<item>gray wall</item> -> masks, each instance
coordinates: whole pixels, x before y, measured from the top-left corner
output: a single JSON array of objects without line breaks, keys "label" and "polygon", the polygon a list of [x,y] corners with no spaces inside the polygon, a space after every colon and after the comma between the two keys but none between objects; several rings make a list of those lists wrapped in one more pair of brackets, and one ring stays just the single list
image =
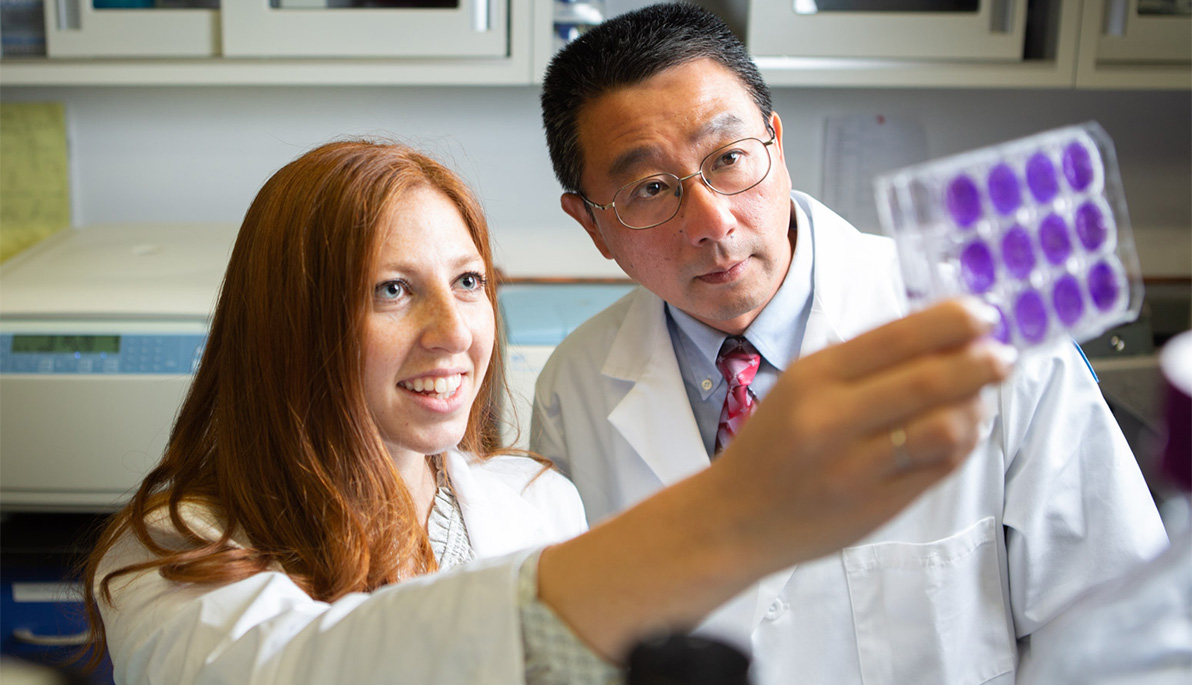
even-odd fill
[{"label": "gray wall", "polygon": [[[76,225],[113,222],[238,221],[267,175],[314,144],[349,135],[390,136],[425,148],[458,170],[478,189],[492,221],[499,262],[514,275],[620,275],[618,268],[602,260],[581,232],[559,208],[558,191],[543,145],[537,108],[537,87],[300,88],[296,87],[119,88],[115,87],[49,88],[0,88],[2,101],[56,101],[66,105],[72,164],[73,217]],[[1108,92],[1015,90],[777,89],[774,102],[785,123],[787,158],[796,188],[820,193],[825,117],[855,114],[914,118],[924,123],[930,157],[956,152],[1095,118],[1115,140],[1145,273],[1192,276],[1192,95],[1186,92]]]}]

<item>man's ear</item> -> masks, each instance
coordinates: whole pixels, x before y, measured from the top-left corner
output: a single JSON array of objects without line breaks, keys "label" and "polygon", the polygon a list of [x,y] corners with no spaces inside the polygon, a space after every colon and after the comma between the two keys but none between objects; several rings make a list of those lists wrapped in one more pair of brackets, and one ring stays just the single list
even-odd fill
[{"label": "man's ear", "polygon": [[781,120],[777,112],[772,112],[768,123],[770,127],[774,132],[777,143],[779,158],[785,164],[783,141],[783,129]]},{"label": "man's ear", "polygon": [[615,258],[608,248],[592,213],[581,196],[574,193],[564,193],[561,197],[561,205],[563,210],[580,224],[589,235],[596,247],[605,258],[611,260]]}]

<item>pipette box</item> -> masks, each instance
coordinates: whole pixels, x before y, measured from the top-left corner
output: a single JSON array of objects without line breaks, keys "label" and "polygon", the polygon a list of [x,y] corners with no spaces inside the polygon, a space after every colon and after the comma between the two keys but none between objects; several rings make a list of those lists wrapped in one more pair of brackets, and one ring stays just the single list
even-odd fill
[{"label": "pipette box", "polygon": [[971,294],[997,307],[1002,319],[993,336],[1024,351],[1058,340],[1085,341],[1138,317],[1144,289],[1112,141],[1098,123],[1086,122],[880,174],[875,180],[877,206],[883,228],[895,240],[908,301],[915,310],[946,298]]}]

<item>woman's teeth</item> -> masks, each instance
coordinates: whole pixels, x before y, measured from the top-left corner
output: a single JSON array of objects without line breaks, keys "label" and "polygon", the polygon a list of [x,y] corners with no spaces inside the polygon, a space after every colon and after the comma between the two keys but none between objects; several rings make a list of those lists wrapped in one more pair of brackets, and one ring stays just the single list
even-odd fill
[{"label": "woman's teeth", "polygon": [[462,382],[462,375],[457,374],[445,377],[429,378],[418,378],[411,381],[403,381],[398,384],[411,391],[432,395],[439,399],[446,399],[454,394]]}]

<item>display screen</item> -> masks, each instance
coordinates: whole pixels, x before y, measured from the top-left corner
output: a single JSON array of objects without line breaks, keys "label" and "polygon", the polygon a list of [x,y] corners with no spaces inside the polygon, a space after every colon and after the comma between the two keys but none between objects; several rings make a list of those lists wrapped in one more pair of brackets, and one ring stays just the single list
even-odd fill
[{"label": "display screen", "polygon": [[12,343],[12,353],[118,353],[120,345],[120,336],[114,335],[14,335]]},{"label": "display screen", "polygon": [[798,14],[811,14],[819,12],[847,12],[851,11],[870,12],[965,12],[974,13],[980,10],[980,0],[805,0],[795,0],[794,11]]}]

